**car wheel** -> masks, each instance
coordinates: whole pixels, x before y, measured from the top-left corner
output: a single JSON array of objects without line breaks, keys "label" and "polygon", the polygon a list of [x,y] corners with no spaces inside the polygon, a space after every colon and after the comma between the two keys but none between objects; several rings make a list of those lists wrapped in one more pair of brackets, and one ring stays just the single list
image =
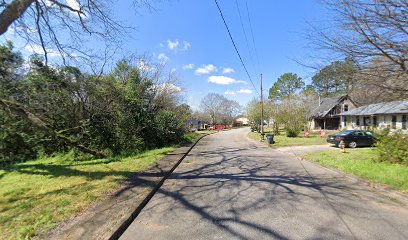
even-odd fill
[{"label": "car wheel", "polygon": [[351,148],[356,148],[357,147],[357,143],[353,141],[351,142],[347,145]]}]

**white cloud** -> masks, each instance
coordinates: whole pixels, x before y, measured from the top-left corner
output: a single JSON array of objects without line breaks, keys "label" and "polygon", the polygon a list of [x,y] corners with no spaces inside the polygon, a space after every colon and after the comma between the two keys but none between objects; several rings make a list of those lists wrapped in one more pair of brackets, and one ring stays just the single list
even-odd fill
[{"label": "white cloud", "polygon": [[245,81],[239,80],[234,79],[229,77],[223,76],[211,76],[208,78],[208,82],[216,84],[224,85],[235,84],[242,83],[246,83]]},{"label": "white cloud", "polygon": [[191,44],[187,41],[183,41],[183,48],[184,50],[188,50],[191,46]]},{"label": "white cloud", "polygon": [[[167,48],[171,51],[175,52],[175,53],[179,51],[179,50],[184,51],[186,51],[191,48],[191,43],[185,40],[181,41],[177,40],[179,39],[173,40],[168,39],[167,41],[166,39],[166,44]],[[160,43],[160,46],[163,47],[166,45],[163,43]]]},{"label": "white cloud", "polygon": [[80,8],[80,6],[77,0],[66,0],[68,7],[69,5],[72,9],[76,10],[79,10]]},{"label": "white cloud", "polygon": [[160,53],[158,56],[158,60],[159,60],[164,63],[168,61],[169,59],[168,55],[167,57],[165,53]]},{"label": "white cloud", "polygon": [[[34,53],[42,55],[44,54],[44,52],[43,48],[39,45],[26,45],[24,49],[31,53]],[[46,49],[47,51],[47,56],[50,57],[57,57],[61,56],[59,52],[55,50],[51,49]]]},{"label": "white cloud", "polygon": [[200,68],[198,68],[195,70],[195,74],[197,75],[201,75],[213,73],[217,71],[217,67],[212,64],[207,64],[209,65],[205,65]]},{"label": "white cloud", "polygon": [[189,69],[193,69],[195,66],[195,65],[191,63],[183,66],[182,65],[182,69],[185,70]]},{"label": "white cloud", "polygon": [[174,73],[178,70],[176,68],[172,68],[170,72],[173,73]]},{"label": "white cloud", "polygon": [[179,41],[177,40],[173,41],[169,40],[167,40],[167,45],[169,49],[173,51],[177,51],[179,46]]},{"label": "white cloud", "polygon": [[236,92],[238,93],[247,94],[251,94],[252,92],[252,90],[248,89],[242,89]]},{"label": "white cloud", "polygon": [[226,95],[230,95],[231,96],[237,94],[233,91],[230,91],[228,90],[223,93]]},{"label": "white cloud", "polygon": [[223,68],[222,74],[223,73],[224,74],[228,74],[236,72],[235,71],[235,70],[231,68]]}]

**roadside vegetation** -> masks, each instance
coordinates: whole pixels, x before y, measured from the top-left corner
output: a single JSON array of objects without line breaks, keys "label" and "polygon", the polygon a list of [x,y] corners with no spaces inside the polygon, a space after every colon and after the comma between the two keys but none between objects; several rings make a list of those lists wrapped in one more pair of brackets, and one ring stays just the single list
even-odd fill
[{"label": "roadside vegetation", "polygon": [[67,154],[55,154],[51,156],[40,157],[32,161],[12,164],[5,168],[0,169],[0,231],[3,239],[26,239],[43,234],[60,222],[72,217],[88,207],[92,202],[96,201],[119,188],[121,182],[133,173],[141,171],[153,165],[167,153],[174,149],[169,147],[148,151],[127,157],[114,157],[102,159],[94,159],[91,155],[81,154],[71,151]]},{"label": "roadside vegetation", "polygon": [[334,150],[318,151],[306,154],[304,158],[308,160],[313,161],[322,165],[333,168],[379,183],[385,184],[404,191],[406,193],[408,193],[408,166],[400,164],[383,161],[383,158],[379,157],[378,149],[374,148],[357,148],[355,149],[347,149],[347,153],[341,153],[338,149]]},{"label": "roadside vegetation", "polygon": [[[74,149],[66,153],[56,153],[49,156],[40,156],[36,159],[19,163],[7,164],[0,168],[0,230],[4,239],[27,239],[43,234],[54,227],[60,222],[69,219],[84,210],[92,203],[101,199],[110,193],[115,192],[123,181],[131,175],[144,170],[153,165],[166,154],[172,151],[174,147],[167,147],[158,149],[148,150],[137,154],[98,159],[91,155],[82,153]],[[184,134],[180,143],[175,146],[196,142],[200,138],[212,131],[199,131]]]},{"label": "roadside vegetation", "polygon": [[[327,144],[326,139],[325,137],[320,137],[318,132],[311,132],[309,136],[310,137],[304,137],[303,135],[299,135],[295,137],[289,137],[285,135],[285,131],[281,129],[280,131],[279,129],[280,135],[275,135],[274,138],[275,143],[269,146],[271,147],[275,147],[298,146],[319,145],[323,145]],[[252,139],[257,140],[259,141],[261,138],[261,134],[255,131],[256,132],[251,132],[247,135]],[[274,131],[270,128],[265,128],[265,134],[272,133],[277,132],[275,131]],[[267,142],[266,135],[265,138],[264,144],[268,144]],[[327,131],[329,135],[333,131]]]}]

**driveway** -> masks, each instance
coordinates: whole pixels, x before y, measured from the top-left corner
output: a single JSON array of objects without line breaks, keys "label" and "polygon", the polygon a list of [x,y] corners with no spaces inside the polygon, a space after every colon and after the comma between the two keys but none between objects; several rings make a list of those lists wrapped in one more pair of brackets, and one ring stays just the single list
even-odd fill
[{"label": "driveway", "polygon": [[408,211],[406,207],[394,202],[364,186],[336,172],[296,158],[290,150],[272,149],[247,139],[248,128],[215,133],[201,140],[164,184],[122,236],[121,239],[408,239]]}]

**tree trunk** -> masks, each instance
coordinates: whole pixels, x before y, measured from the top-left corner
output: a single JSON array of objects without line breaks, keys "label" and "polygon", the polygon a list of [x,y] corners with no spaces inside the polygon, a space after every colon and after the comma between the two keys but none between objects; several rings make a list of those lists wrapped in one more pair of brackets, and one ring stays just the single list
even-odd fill
[{"label": "tree trunk", "polygon": [[95,156],[95,157],[102,158],[108,157],[106,155],[97,151],[90,149],[71,139],[61,133],[54,130],[50,127],[42,120],[26,109],[22,106],[20,104],[3,99],[0,99],[0,106],[4,111],[18,116],[25,120],[29,121],[34,125],[50,135],[62,141],[68,145],[76,148],[81,151]]},{"label": "tree trunk", "polygon": [[3,35],[7,30],[10,25],[16,20],[22,16],[27,9],[35,0],[13,0],[11,3],[7,4],[3,10],[0,14],[0,35]]}]

